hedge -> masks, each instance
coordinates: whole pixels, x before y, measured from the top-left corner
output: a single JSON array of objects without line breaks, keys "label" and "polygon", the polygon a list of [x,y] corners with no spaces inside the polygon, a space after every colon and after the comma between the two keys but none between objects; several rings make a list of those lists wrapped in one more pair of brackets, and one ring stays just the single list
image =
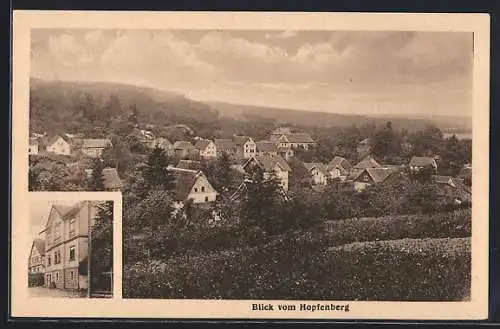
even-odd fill
[{"label": "hedge", "polygon": [[340,245],[354,242],[384,240],[394,240],[408,238],[434,238],[457,237],[471,237],[471,209],[461,209],[452,212],[428,214],[420,214],[389,216],[374,218],[358,218],[343,220],[333,220],[325,222],[324,227],[325,232],[322,239],[326,245]]},{"label": "hedge", "polygon": [[444,301],[461,300],[470,294],[470,238],[436,239],[410,239],[357,243],[325,249],[312,235],[301,232],[280,237],[265,246],[249,248],[237,248],[225,251],[200,253],[187,253],[162,261],[143,261],[124,268],[124,298],[219,299],[277,299],[300,300],[359,300]]}]

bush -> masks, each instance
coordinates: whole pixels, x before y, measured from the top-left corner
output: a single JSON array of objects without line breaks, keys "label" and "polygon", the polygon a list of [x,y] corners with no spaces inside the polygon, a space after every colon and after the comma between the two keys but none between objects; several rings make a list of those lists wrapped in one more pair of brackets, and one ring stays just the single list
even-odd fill
[{"label": "bush", "polygon": [[44,285],[44,274],[42,273],[35,273],[33,274],[29,274],[28,277],[28,285],[29,287],[42,286]]},{"label": "bush", "polygon": [[388,216],[376,218],[367,218],[340,220],[331,220],[324,223],[324,231],[322,239],[325,246],[341,245],[353,242],[383,240],[394,240],[406,238],[433,238],[456,237],[467,237],[471,236],[471,208],[445,213],[438,213],[426,215],[418,214],[408,215]]},{"label": "bush", "polygon": [[166,261],[143,261],[124,268],[124,298],[215,299],[274,299],[297,300],[405,300],[410,301],[461,300],[470,294],[470,238],[413,240],[409,239],[377,242],[357,243],[324,249],[312,233],[295,232],[290,234],[275,237],[274,241],[259,247],[236,248],[228,251],[187,253],[173,257]]}]

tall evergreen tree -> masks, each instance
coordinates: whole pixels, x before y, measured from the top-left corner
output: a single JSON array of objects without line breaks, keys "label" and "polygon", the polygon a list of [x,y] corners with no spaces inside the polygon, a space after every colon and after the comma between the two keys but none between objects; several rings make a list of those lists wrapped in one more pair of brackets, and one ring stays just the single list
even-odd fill
[{"label": "tall evergreen tree", "polygon": [[282,202],[283,200],[280,187],[277,179],[272,174],[269,178],[258,166],[253,171],[251,179],[246,182],[246,192],[243,199],[241,210],[241,218],[246,226],[258,226],[262,229],[271,234],[278,233],[282,228]]},{"label": "tall evergreen tree", "polygon": [[151,153],[148,158],[147,163],[143,170],[142,176],[146,185],[153,189],[171,190],[175,188],[175,179],[171,173],[167,169],[169,164],[169,160],[164,151],[160,147],[156,146]]},{"label": "tall evergreen tree", "polygon": [[91,191],[103,191],[105,190],[104,181],[103,170],[105,165],[103,161],[99,158],[96,158],[93,162],[91,170],[92,170],[91,176],[88,185],[88,189]]},{"label": "tall evergreen tree", "polygon": [[112,272],[113,266],[113,202],[107,201],[97,205],[98,209],[94,224],[91,229],[92,230],[91,237],[91,273],[90,273],[94,288],[101,290],[112,291],[111,282],[111,277],[110,272]]}]

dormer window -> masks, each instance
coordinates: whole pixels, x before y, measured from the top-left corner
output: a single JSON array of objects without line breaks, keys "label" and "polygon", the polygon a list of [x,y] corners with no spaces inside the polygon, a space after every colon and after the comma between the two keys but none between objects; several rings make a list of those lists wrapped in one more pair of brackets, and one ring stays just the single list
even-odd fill
[{"label": "dormer window", "polygon": [[202,193],[203,192],[205,192],[205,188],[203,185],[201,188]]},{"label": "dormer window", "polygon": [[198,188],[194,188],[194,192],[198,192]]}]

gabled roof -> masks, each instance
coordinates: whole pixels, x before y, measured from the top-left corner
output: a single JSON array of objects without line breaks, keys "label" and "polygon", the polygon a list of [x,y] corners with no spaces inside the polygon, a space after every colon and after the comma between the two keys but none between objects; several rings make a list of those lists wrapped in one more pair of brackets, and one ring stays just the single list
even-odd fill
[{"label": "gabled roof", "polygon": [[292,143],[314,143],[314,141],[310,135],[311,134],[305,133],[291,133],[289,134],[284,134],[289,142]]},{"label": "gabled roof", "polygon": [[104,148],[108,146],[112,146],[112,143],[110,139],[83,139],[82,149],[83,148]]},{"label": "gabled roof", "polygon": [[390,175],[394,173],[394,170],[386,168],[366,168],[363,170],[359,171],[357,175],[354,179],[355,180],[358,178],[365,172],[371,177],[375,184],[376,183],[380,183],[386,180]]},{"label": "gabled roof", "polygon": [[243,145],[250,140],[254,140],[250,137],[246,136],[234,136],[233,139],[233,141],[236,146],[240,146]]},{"label": "gabled roof", "polygon": [[304,163],[305,168],[309,171],[316,169],[323,173],[325,175],[327,175],[327,167],[325,164],[321,163]]},{"label": "gabled roof", "polygon": [[289,134],[291,133],[291,129],[288,127],[279,127],[275,129],[271,134],[276,135]]},{"label": "gabled roof", "polygon": [[33,242],[33,246],[35,246],[38,252],[41,256],[44,256],[45,254],[45,243],[43,239],[36,238]]},{"label": "gabled roof", "polygon": [[425,157],[413,156],[410,161],[409,164],[409,166],[421,167],[430,166],[436,167],[437,166],[435,161],[434,158],[430,157]]},{"label": "gabled roof", "polygon": [[168,167],[167,170],[169,170],[175,178],[176,186],[174,193],[174,197],[176,201],[185,201],[193,187],[195,183],[200,177],[204,176],[203,172],[196,170],[185,169],[174,167]]},{"label": "gabled roof", "polygon": [[122,186],[122,182],[120,178],[116,169],[114,168],[104,168],[103,171],[104,186],[106,189],[110,189],[121,188]]},{"label": "gabled roof", "polygon": [[65,142],[69,144],[70,143],[70,139],[63,134],[61,135],[55,135],[51,137],[47,140],[47,145],[51,145],[55,143],[59,138],[63,139]]},{"label": "gabled roof", "polygon": [[[85,202],[80,202],[73,206],[59,205],[54,204],[53,203],[52,208],[50,213],[54,210],[58,213],[62,220],[66,220],[71,218],[78,213],[81,209],[84,203]],[[46,227],[49,225],[50,215],[48,221],[47,219]]]},{"label": "gabled roof", "polygon": [[215,139],[214,142],[218,151],[223,151],[229,149],[231,149],[235,147],[233,140],[229,139]]},{"label": "gabled roof", "polygon": [[200,139],[195,143],[195,147],[199,150],[202,151],[206,149],[209,144],[213,142],[210,140]]},{"label": "gabled roof", "polygon": [[278,144],[273,142],[263,141],[259,141],[261,142],[256,142],[256,148],[258,152],[277,152],[278,148]]},{"label": "gabled roof", "polygon": [[373,157],[369,156],[368,156],[354,166],[355,169],[377,168],[379,168],[381,167],[379,163],[374,160]]},{"label": "gabled roof", "polygon": [[279,164],[281,168],[285,171],[291,171],[291,169],[287,162],[279,155],[263,155],[261,156],[255,156],[251,158],[245,163],[244,168],[251,161],[256,161],[257,165],[265,171],[273,171],[277,163],[278,164]]},{"label": "gabled roof", "polygon": [[189,142],[187,141],[176,141],[173,146],[175,150],[188,150],[196,148]]},{"label": "gabled roof", "polygon": [[366,138],[364,139],[361,141],[360,141],[358,145],[362,146],[366,145],[370,145],[371,141],[371,139],[370,138]]},{"label": "gabled roof", "polygon": [[348,169],[350,169],[351,165],[348,160],[344,158],[339,156],[335,156],[328,164],[327,166],[327,170],[335,169],[336,168],[341,167],[347,170]]}]

